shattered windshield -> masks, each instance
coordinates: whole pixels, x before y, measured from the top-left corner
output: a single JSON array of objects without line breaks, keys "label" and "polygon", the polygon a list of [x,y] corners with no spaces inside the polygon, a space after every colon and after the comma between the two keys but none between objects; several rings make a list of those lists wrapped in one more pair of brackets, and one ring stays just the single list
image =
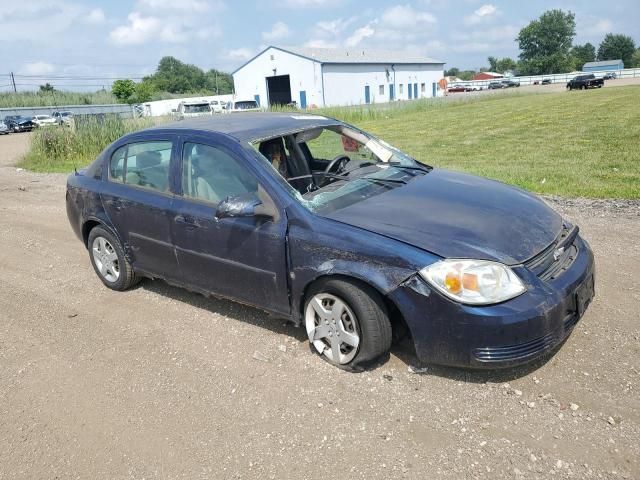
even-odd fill
[{"label": "shattered windshield", "polygon": [[253,146],[266,158],[279,175],[286,180],[291,192],[304,207],[316,213],[325,214],[345,207],[395,188],[400,188],[417,176],[425,175],[431,170],[429,166],[422,164],[383,141],[356,129],[345,125],[334,125],[313,128],[280,137],[255,142]]}]

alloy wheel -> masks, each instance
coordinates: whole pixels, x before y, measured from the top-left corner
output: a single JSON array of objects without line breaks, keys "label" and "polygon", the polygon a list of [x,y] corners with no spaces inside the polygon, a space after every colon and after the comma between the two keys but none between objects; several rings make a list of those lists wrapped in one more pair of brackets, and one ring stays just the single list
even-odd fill
[{"label": "alloy wheel", "polygon": [[98,236],[94,240],[92,246],[92,256],[97,269],[102,277],[107,281],[112,283],[117,281],[120,275],[120,268],[117,254],[114,248],[106,238]]},{"label": "alloy wheel", "polygon": [[319,293],[312,298],[307,305],[305,313],[305,325],[309,339],[316,350],[334,364],[345,365],[352,361],[357,354],[360,343],[360,337],[358,321],[353,311],[342,299],[327,293]]}]

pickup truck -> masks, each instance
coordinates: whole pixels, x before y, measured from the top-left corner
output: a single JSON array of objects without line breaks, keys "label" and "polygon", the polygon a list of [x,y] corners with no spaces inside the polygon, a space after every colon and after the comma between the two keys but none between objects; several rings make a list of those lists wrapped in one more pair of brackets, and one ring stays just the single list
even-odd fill
[{"label": "pickup truck", "polygon": [[579,89],[583,90],[589,88],[601,88],[604,84],[604,80],[601,78],[596,78],[594,74],[589,74],[585,75],[580,75],[575,77],[567,83],[567,89],[571,90],[575,89]]}]

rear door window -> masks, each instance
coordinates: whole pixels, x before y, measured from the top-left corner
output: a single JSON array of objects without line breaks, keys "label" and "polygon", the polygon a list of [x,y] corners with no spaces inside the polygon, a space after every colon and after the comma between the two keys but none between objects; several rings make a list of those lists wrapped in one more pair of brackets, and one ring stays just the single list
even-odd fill
[{"label": "rear door window", "polygon": [[114,152],[111,158],[109,171],[111,181],[124,183],[162,192],[169,192],[169,177],[171,153],[173,144],[167,141],[153,141],[134,143],[123,146]]}]

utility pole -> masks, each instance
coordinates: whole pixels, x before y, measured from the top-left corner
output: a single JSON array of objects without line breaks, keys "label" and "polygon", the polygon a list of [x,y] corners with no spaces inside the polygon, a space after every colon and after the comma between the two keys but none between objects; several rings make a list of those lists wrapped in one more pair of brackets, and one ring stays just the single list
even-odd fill
[{"label": "utility pole", "polygon": [[10,73],[11,81],[14,91],[14,93],[17,93],[17,90],[14,76],[13,72]]}]

